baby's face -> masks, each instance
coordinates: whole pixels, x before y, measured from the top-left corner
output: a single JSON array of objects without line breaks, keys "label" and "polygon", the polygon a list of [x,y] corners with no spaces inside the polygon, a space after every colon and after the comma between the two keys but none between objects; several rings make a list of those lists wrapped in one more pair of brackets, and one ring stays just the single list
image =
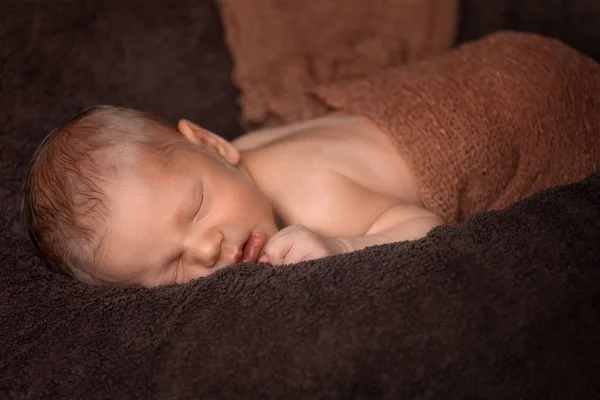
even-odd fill
[{"label": "baby's face", "polygon": [[199,147],[197,152],[176,150],[168,166],[158,166],[147,162],[143,166],[129,171],[119,172],[116,182],[110,186],[108,193],[112,205],[95,270],[89,274],[104,283],[135,285],[150,287],[166,284],[184,283],[193,279],[209,275],[216,270],[240,261],[244,245],[253,233],[259,232],[271,237],[277,230],[270,203],[243,171],[233,166],[213,151]]}]

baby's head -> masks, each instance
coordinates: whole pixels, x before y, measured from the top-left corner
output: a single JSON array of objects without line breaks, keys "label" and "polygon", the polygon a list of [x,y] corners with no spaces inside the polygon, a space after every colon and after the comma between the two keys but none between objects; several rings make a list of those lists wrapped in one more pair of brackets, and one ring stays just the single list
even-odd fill
[{"label": "baby's head", "polygon": [[87,283],[139,285],[150,287],[163,284],[182,283],[211,273],[216,269],[239,262],[243,247],[253,233],[260,232],[268,236],[274,234],[276,230],[270,203],[257,187],[240,161],[240,153],[233,145],[220,137],[184,120],[173,126],[153,116],[130,109],[102,106],[87,110],[54,130],[43,141],[33,159],[26,178],[23,195],[23,211],[31,239],[39,253],[51,267]]}]

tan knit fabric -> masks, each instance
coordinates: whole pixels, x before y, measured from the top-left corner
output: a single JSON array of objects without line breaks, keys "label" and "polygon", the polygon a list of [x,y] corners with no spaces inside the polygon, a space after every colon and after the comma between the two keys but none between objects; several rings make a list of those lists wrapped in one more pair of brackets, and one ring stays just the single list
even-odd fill
[{"label": "tan knit fabric", "polygon": [[406,63],[449,48],[454,41],[458,0],[326,0],[310,1],[288,0],[217,0],[227,41],[234,60],[234,79],[240,90],[243,119],[249,128],[308,119],[323,114],[326,110],[306,96],[308,90],[318,85],[344,79],[366,76],[385,67]]},{"label": "tan knit fabric", "polygon": [[581,179],[600,167],[600,68],[597,63],[558,41],[535,35],[504,32],[496,34],[409,66],[393,68],[367,78],[322,87],[316,91],[318,96],[333,109],[369,117],[383,130],[391,135],[417,176],[425,205],[445,218],[447,223],[455,224],[481,211],[499,209],[543,189]]}]

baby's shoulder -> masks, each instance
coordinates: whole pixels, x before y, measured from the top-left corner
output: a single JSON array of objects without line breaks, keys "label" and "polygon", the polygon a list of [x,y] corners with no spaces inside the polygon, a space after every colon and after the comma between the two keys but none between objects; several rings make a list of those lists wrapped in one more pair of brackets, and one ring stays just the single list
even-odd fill
[{"label": "baby's shoulder", "polygon": [[409,197],[414,197],[412,193],[415,189],[414,178],[390,137],[365,117],[342,115],[332,115],[327,117],[276,128],[271,128],[251,133],[237,141],[237,145],[260,154],[265,164],[279,171],[278,175],[289,177],[297,182],[301,180],[318,186],[331,184],[329,179],[339,177],[352,186],[362,187],[381,194],[404,197],[410,192]]},{"label": "baby's shoulder", "polygon": [[335,131],[337,129],[341,129],[356,120],[357,118],[341,114],[332,114],[327,116],[300,122],[273,127],[269,127],[247,133],[233,141],[233,145],[241,151],[254,149],[270,145],[293,138],[296,139],[300,136],[304,140],[316,140],[321,139],[319,135],[315,136],[314,132],[322,132],[325,130]]}]

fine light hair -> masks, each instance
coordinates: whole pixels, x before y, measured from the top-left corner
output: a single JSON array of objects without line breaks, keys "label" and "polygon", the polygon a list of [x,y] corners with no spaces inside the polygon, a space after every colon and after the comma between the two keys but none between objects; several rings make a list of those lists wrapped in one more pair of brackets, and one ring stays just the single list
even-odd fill
[{"label": "fine light hair", "polygon": [[174,149],[189,145],[172,125],[152,115],[131,109],[108,106],[96,106],[81,113],[53,130],[42,142],[34,155],[25,179],[22,196],[22,211],[30,239],[42,259],[55,270],[72,276],[97,264],[111,204],[106,192],[107,185],[113,180],[119,168],[127,167],[127,163],[140,161],[140,155],[149,156],[152,161],[168,162]]}]

